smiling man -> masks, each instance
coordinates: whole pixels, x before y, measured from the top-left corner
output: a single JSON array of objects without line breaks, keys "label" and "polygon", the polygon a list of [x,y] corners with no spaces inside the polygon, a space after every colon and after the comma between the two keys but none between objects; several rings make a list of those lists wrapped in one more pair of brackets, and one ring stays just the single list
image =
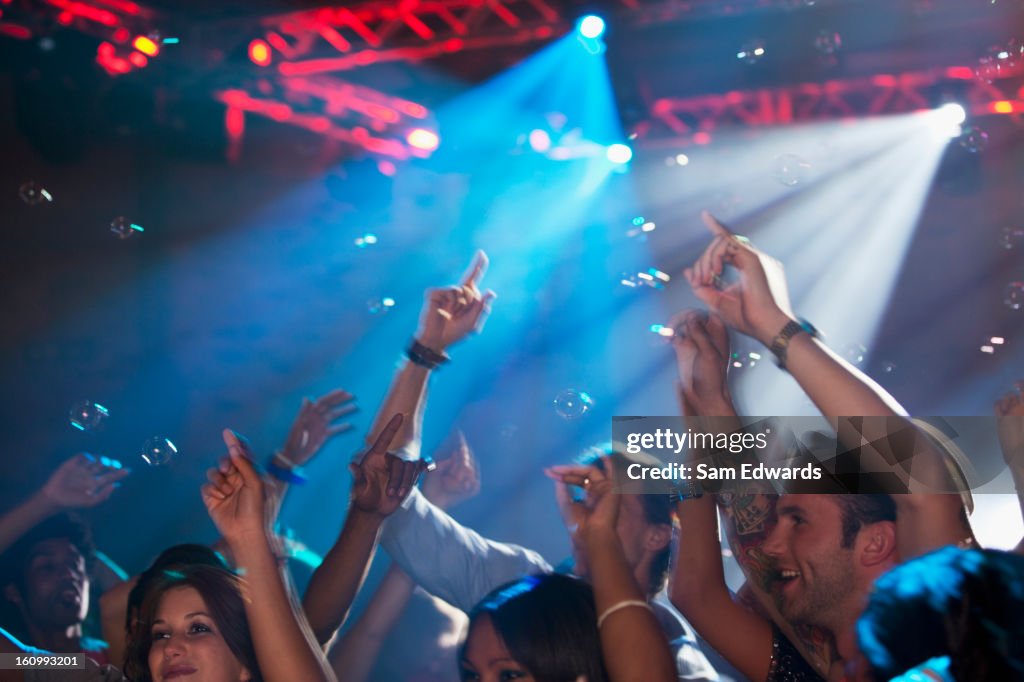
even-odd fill
[{"label": "smiling man", "polygon": [[878,494],[855,495],[785,495],[779,498],[776,508],[778,522],[762,547],[762,551],[773,560],[774,567],[769,588],[780,614],[792,624],[819,626],[833,634],[838,652],[845,658],[856,651],[855,624],[866,603],[873,581],[897,563],[896,540],[896,507],[891,496]]}]

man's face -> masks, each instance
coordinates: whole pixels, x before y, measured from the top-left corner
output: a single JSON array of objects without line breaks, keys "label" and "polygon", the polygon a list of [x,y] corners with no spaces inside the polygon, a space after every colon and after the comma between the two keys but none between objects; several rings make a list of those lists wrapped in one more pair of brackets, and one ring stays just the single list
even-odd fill
[{"label": "man's face", "polygon": [[[643,507],[638,495],[628,494],[622,494],[621,498],[616,530],[623,547],[628,565],[632,568],[636,567],[645,557],[646,533],[650,526],[646,519]],[[586,562],[584,550],[573,536],[573,556],[575,564],[575,574],[585,579],[589,579],[589,567]]]},{"label": "man's face", "polygon": [[855,559],[853,550],[841,547],[842,523],[840,507],[826,495],[785,495],[779,498],[776,509],[778,522],[761,549],[774,560],[775,575],[771,585],[771,591],[780,612],[790,622],[828,626],[833,620],[833,616],[846,600],[855,585]]},{"label": "man's face", "polygon": [[25,589],[20,595],[25,617],[37,626],[63,628],[83,622],[88,610],[88,600],[89,584],[84,557],[70,541],[64,538],[51,538],[39,542],[31,549],[25,575]]}]

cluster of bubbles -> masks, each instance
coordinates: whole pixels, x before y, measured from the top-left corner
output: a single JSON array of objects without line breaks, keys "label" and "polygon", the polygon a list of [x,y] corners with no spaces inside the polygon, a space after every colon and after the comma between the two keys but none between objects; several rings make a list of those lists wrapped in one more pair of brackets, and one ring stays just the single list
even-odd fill
[{"label": "cluster of bubbles", "polygon": [[642,237],[656,229],[656,223],[648,220],[641,216],[638,216],[632,219],[632,226],[626,233],[626,237]]},{"label": "cluster of bubbles", "polygon": [[772,175],[777,181],[786,186],[793,187],[805,182],[810,176],[811,168],[811,164],[801,157],[795,154],[787,153],[774,158]]},{"label": "cluster of bubbles", "polygon": [[558,393],[553,400],[554,407],[558,415],[564,419],[571,420],[579,418],[585,415],[594,405],[594,401],[588,393],[575,389],[567,389]]},{"label": "cluster of bubbles", "polygon": [[985,340],[980,347],[980,352],[991,355],[995,353],[997,349],[1005,344],[1005,337],[993,336]]},{"label": "cluster of bubbles", "polygon": [[373,315],[383,315],[391,311],[396,303],[394,299],[390,297],[375,297],[368,300],[366,304],[368,312]]},{"label": "cluster of bubbles", "polygon": [[647,287],[661,290],[671,280],[671,276],[655,268],[650,268],[647,270],[634,273],[628,272],[621,273],[620,282],[625,287],[632,288]]},{"label": "cluster of bubbles", "polygon": [[1002,229],[1000,237],[1000,243],[1003,248],[1007,250],[1012,250],[1024,244],[1024,228],[1012,226],[1007,226]]},{"label": "cluster of bubbles", "polygon": [[[110,415],[109,409],[98,403],[90,400],[84,400],[75,403],[69,410],[68,418],[71,426],[79,431],[88,432],[94,432],[102,428]],[[140,455],[143,461],[150,466],[161,466],[169,463],[178,453],[177,448],[169,438],[158,436],[149,439],[143,444]]]},{"label": "cluster of bubbles", "polygon": [[983,130],[976,126],[966,126],[961,129],[961,133],[957,139],[958,144],[967,151],[973,153],[979,153],[983,151],[987,148],[989,140],[988,134]]},{"label": "cluster of bubbles", "polygon": [[979,80],[988,83],[1014,75],[1024,61],[1024,44],[1017,40],[1012,40],[1004,45],[996,45],[989,47],[985,54],[980,58],[975,69],[975,74]]}]

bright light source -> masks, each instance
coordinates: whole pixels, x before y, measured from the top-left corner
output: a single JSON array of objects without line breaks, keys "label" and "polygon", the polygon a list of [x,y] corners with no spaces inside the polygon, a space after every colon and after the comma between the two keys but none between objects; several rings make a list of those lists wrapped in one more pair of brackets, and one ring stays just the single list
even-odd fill
[{"label": "bright light source", "polygon": [[604,33],[606,26],[605,22],[601,17],[594,15],[587,15],[580,20],[578,24],[578,32],[585,38],[593,39],[599,37]]},{"label": "bright light source", "polygon": [[954,103],[948,103],[932,111],[928,118],[929,127],[937,139],[944,140],[955,138],[961,135],[961,125],[966,119],[966,111],[961,105]]},{"label": "bright light source", "polygon": [[151,57],[157,55],[159,51],[159,47],[151,38],[144,36],[137,36],[133,42],[133,47],[140,52]]},{"label": "bright light source", "polygon": [[409,144],[414,148],[426,151],[433,151],[438,148],[440,140],[437,134],[426,129],[418,128],[409,132],[406,139]]},{"label": "bright light source", "polygon": [[632,159],[633,153],[631,148],[626,145],[617,143],[609,146],[606,151],[606,158],[613,163],[620,164],[628,163]]},{"label": "bright light source", "polygon": [[686,166],[689,162],[689,157],[685,154],[681,153],[676,155],[675,160],[676,164],[680,166]]},{"label": "bright light source", "polygon": [[552,142],[549,134],[545,131],[541,129],[535,129],[530,132],[528,137],[530,146],[533,150],[539,153],[547,152],[551,147]]},{"label": "bright light source", "polygon": [[961,125],[966,119],[966,112],[963,106],[955,103],[948,103],[943,105],[937,110],[937,114],[946,122],[952,125]]},{"label": "bright light source", "polygon": [[268,66],[271,62],[271,54],[269,45],[261,39],[255,39],[249,43],[248,51],[250,60],[255,64],[259,66]]}]

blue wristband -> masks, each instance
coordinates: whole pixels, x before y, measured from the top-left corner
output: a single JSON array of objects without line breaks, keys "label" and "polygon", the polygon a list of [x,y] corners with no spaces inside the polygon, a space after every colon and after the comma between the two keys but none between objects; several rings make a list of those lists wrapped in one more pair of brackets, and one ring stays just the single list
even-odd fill
[{"label": "blue wristband", "polygon": [[274,463],[274,458],[271,456],[266,465],[266,471],[275,478],[285,483],[301,485],[307,483],[308,479],[302,474],[301,468],[297,467],[291,469],[287,469],[279,466]]}]

